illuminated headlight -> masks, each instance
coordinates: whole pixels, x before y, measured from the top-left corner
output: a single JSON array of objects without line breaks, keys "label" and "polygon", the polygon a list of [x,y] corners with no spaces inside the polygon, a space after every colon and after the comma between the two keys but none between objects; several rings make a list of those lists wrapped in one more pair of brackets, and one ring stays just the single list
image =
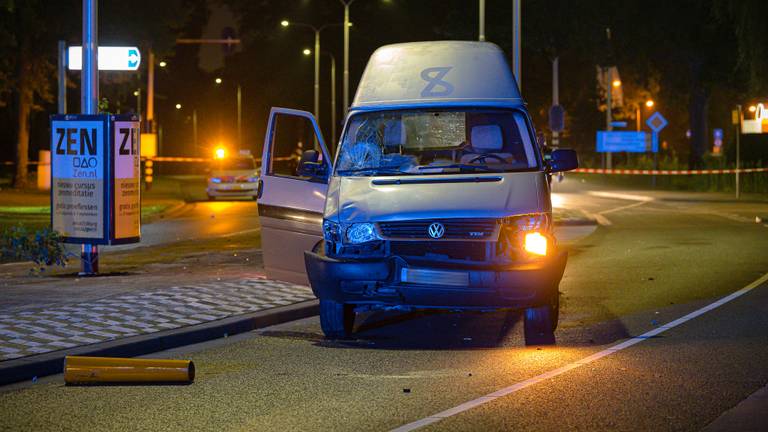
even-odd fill
[{"label": "illuminated headlight", "polygon": [[338,242],[341,240],[340,235],[340,224],[327,220],[323,220],[323,235],[325,240],[329,242]]},{"label": "illuminated headlight", "polygon": [[259,179],[258,176],[247,177],[247,182],[252,182],[250,183],[257,182],[258,182]]},{"label": "illuminated headlight", "polygon": [[364,223],[342,224],[327,220],[323,221],[323,235],[325,240],[329,242],[358,245],[372,241],[381,239],[377,232],[374,223]]},{"label": "illuminated headlight", "polygon": [[501,228],[501,232],[498,245],[498,253],[502,255],[513,257],[517,256],[516,251],[524,253],[530,258],[542,257],[547,256],[550,247],[554,246],[553,239],[550,235],[551,229],[551,216],[547,213],[533,213],[507,217],[502,220]]},{"label": "illuminated headlight", "polygon": [[218,177],[212,177],[210,181],[214,183],[221,183],[222,181],[222,179]]},{"label": "illuminated headlight", "polygon": [[376,231],[374,224],[370,223],[356,223],[350,225],[346,230],[346,240],[351,244],[360,244],[379,239],[379,237]]},{"label": "illuminated headlight", "polygon": [[524,248],[527,252],[535,255],[544,256],[547,254],[547,244],[548,242],[547,237],[538,232],[530,232],[525,234],[524,239]]}]

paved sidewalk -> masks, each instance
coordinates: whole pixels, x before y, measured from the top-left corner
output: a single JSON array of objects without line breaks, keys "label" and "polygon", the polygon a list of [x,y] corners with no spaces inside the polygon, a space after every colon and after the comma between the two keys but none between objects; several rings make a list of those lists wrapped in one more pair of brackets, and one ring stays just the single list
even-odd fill
[{"label": "paved sidewalk", "polygon": [[180,286],[127,295],[117,295],[93,301],[82,302],[49,308],[39,308],[11,313],[0,313],[0,361],[113,340],[133,336],[194,325],[314,299],[312,292],[309,287],[262,279],[247,279],[237,282],[221,282]]}]

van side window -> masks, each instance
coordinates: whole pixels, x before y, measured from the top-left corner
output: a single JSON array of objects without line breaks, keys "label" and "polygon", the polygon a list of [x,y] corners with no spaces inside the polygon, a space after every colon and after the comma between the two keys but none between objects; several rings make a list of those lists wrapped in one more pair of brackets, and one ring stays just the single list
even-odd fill
[{"label": "van side window", "polygon": [[275,119],[274,133],[272,137],[272,151],[268,174],[273,175],[293,177],[299,177],[297,173],[298,165],[300,159],[303,152],[307,150],[311,150],[315,148],[315,136],[314,129],[310,120],[303,117],[280,114],[276,114]]}]

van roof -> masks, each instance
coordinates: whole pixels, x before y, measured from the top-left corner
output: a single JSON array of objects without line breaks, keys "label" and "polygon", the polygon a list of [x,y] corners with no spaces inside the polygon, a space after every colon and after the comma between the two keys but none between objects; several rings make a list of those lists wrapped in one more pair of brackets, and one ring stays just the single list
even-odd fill
[{"label": "van roof", "polygon": [[403,107],[444,105],[453,106],[470,105],[519,106],[524,103],[513,75],[502,50],[494,43],[465,41],[430,41],[387,45],[376,50],[371,57],[362,77],[351,110],[369,110],[390,109]]}]

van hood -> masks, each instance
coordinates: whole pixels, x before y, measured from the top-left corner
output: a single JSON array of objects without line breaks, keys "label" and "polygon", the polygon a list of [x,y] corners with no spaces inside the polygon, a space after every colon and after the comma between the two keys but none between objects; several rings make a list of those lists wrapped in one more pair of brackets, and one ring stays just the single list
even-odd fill
[{"label": "van hood", "polygon": [[545,190],[548,186],[543,172],[521,172],[517,173],[493,173],[450,175],[386,177],[334,177],[330,183],[324,218],[344,223],[446,218],[499,218],[518,214],[551,211],[551,205]]}]

